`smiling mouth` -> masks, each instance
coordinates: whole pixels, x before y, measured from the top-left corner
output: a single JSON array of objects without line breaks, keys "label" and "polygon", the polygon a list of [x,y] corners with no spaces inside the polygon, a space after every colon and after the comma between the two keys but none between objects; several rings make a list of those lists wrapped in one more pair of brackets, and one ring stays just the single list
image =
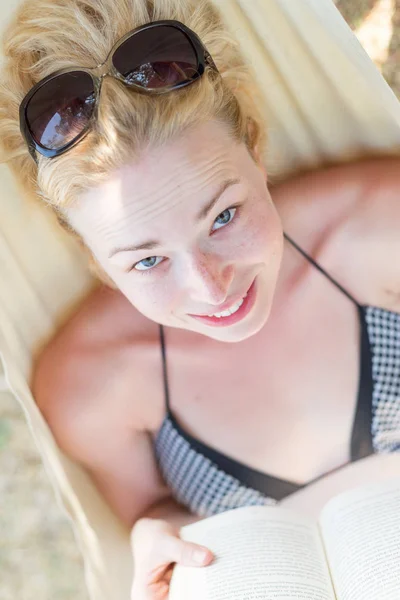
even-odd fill
[{"label": "smiling mouth", "polygon": [[237,312],[242,305],[244,301],[247,296],[247,291],[245,295],[237,302],[232,305],[227,309],[223,311],[216,313],[204,315],[198,315],[201,316],[206,316],[211,317],[222,318],[227,317]]},{"label": "smiling mouth", "polygon": [[228,308],[226,310],[212,314],[202,315],[189,314],[189,316],[208,325],[215,326],[229,326],[243,319],[252,309],[254,305],[256,297],[256,277],[245,295],[238,301],[237,301]]},{"label": "smiling mouth", "polygon": [[223,306],[224,306],[223,310],[217,311],[213,313],[196,313],[190,314],[190,316],[203,317],[213,317],[220,318],[227,317],[237,312],[243,303],[251,287],[251,284],[250,286],[242,297],[239,297],[236,301],[229,304],[226,301]]}]

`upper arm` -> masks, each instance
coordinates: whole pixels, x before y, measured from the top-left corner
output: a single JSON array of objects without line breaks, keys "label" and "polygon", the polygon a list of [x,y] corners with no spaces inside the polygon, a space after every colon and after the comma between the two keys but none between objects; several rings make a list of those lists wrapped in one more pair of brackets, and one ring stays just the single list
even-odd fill
[{"label": "upper arm", "polygon": [[276,196],[285,222],[291,222],[290,217],[293,213],[293,203],[299,204],[306,209],[294,214],[299,216],[293,226],[299,244],[307,240],[307,230],[319,223],[338,228],[342,234],[335,238],[341,246],[334,251],[346,263],[346,272],[347,280],[341,280],[363,303],[375,305],[392,310],[400,310],[400,216],[400,158],[392,157],[384,157],[346,163],[302,174],[272,188],[272,197]]},{"label": "upper arm", "polygon": [[60,449],[87,470],[107,502],[120,519],[129,527],[152,505],[168,496],[168,491],[157,469],[150,435],[138,423],[132,422],[130,415],[124,414],[124,386],[117,383],[112,378],[104,379],[99,368],[95,374],[91,368],[87,357],[81,356],[78,350],[67,352],[57,359],[58,352],[50,350],[42,356],[37,366],[33,384],[33,392],[37,403],[53,434]]},{"label": "upper arm", "polygon": [[359,169],[359,178],[363,183],[362,192],[353,221],[351,230],[354,238],[359,247],[357,264],[358,270],[370,283],[370,303],[395,311],[400,311],[400,162],[400,158],[388,158],[368,162]]},{"label": "upper arm", "polygon": [[[82,425],[58,423],[56,418],[50,424],[61,447],[69,456],[87,469],[97,487],[109,505],[121,520],[130,528],[134,525],[135,521],[153,505],[169,495],[167,488],[163,483],[157,469],[153,455],[152,443],[148,433],[142,432],[138,433],[114,432],[106,427],[82,427]],[[87,439],[89,435],[91,439],[89,445]]]}]

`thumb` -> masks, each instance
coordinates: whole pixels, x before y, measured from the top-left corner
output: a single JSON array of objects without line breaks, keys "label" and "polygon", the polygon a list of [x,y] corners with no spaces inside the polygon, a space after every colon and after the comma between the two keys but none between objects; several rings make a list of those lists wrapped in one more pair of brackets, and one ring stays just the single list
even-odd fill
[{"label": "thumb", "polygon": [[171,536],[165,539],[163,553],[166,559],[172,562],[175,562],[183,566],[194,567],[207,566],[213,559],[213,555],[211,551],[204,547],[193,543],[184,541],[179,538]]}]

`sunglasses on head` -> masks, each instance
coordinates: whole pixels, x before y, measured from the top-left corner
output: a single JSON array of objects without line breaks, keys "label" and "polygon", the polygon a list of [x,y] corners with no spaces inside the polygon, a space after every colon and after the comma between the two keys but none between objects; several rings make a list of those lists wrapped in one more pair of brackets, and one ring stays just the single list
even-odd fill
[{"label": "sunglasses on head", "polygon": [[57,157],[76,145],[89,132],[96,117],[102,81],[107,74],[113,76],[138,92],[148,94],[161,94],[184,87],[193,83],[203,75],[207,65],[217,72],[215,64],[207,50],[197,35],[182,23],[171,20],[150,23],[130,31],[114,45],[104,63],[95,68],[66,68],[53,73],[36,84],[27,94],[20,105],[20,129],[32,156],[36,162],[35,150],[47,158]]}]

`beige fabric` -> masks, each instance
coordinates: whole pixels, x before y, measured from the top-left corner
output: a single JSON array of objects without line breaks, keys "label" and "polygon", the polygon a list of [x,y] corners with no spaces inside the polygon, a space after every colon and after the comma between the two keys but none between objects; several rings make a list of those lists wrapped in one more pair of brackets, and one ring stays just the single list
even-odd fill
[{"label": "beige fabric", "polygon": [[[400,147],[400,108],[396,98],[366,55],[330,0],[215,0],[222,9],[228,24],[235,31],[258,75],[264,96],[266,113],[270,126],[269,169],[279,178],[295,170],[370,152],[397,152]],[[58,498],[70,516],[85,559],[88,588],[93,600],[128,600],[132,570],[128,534],[113,516],[84,472],[60,453],[34,402],[29,387],[32,359],[38,349],[57,328],[60,321],[87,292],[92,284],[79,250],[57,230],[44,210],[27,208],[21,199],[5,166],[0,168],[0,354],[6,376],[6,382],[24,408],[27,420]],[[0,17],[4,23],[17,0],[9,1],[0,8]]]}]

